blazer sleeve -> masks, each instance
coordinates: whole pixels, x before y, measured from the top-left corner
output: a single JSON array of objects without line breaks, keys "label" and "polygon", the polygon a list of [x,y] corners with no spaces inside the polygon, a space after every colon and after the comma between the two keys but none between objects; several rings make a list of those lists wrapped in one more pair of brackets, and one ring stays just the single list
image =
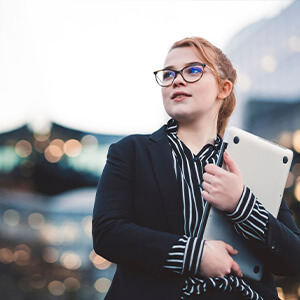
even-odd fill
[{"label": "blazer sleeve", "polygon": [[259,255],[262,257],[266,267],[275,275],[288,276],[295,276],[300,274],[300,232],[292,217],[292,214],[287,205],[283,198],[277,219],[269,212],[268,221],[268,227],[266,240],[262,247],[259,247]]},{"label": "blazer sleeve", "polygon": [[169,251],[172,246],[181,236],[140,226],[135,223],[135,211],[134,206],[135,196],[134,192],[135,188],[134,160],[132,157],[134,151],[121,150],[117,144],[112,144],[109,149],[106,163],[98,185],[95,202],[93,216],[93,241],[95,252],[112,262],[133,268],[141,269],[156,273],[160,273],[164,269],[163,267]]}]

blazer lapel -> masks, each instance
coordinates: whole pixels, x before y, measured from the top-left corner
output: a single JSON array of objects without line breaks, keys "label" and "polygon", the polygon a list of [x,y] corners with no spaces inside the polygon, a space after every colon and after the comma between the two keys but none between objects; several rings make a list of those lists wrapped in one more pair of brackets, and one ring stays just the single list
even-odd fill
[{"label": "blazer lapel", "polygon": [[165,131],[165,127],[162,128],[150,136],[150,138],[153,142],[148,147],[154,172],[162,195],[165,208],[171,228],[172,232],[178,234],[183,234],[183,215],[182,202],[179,189],[174,170],[173,161],[171,151]]}]

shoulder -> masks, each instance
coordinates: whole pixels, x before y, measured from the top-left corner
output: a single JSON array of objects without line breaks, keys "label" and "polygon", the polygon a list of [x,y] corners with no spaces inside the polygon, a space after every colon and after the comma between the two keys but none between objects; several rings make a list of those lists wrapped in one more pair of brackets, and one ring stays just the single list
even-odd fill
[{"label": "shoulder", "polygon": [[137,158],[144,159],[148,152],[148,148],[157,143],[168,145],[168,138],[166,132],[166,126],[164,125],[159,129],[151,134],[135,134],[127,136],[115,143],[110,145],[108,153],[108,157],[113,158],[121,157],[125,160],[130,161],[135,161]]},{"label": "shoulder", "polygon": [[145,147],[149,146],[149,145],[158,141],[165,140],[167,141],[166,128],[166,126],[164,125],[156,131],[150,134],[137,134],[129,135],[123,138],[119,141],[111,145],[125,151],[126,149],[131,150],[134,148]]},{"label": "shoulder", "polygon": [[149,143],[150,134],[134,134],[125,137],[110,146],[110,151],[116,149],[121,153],[125,154],[126,156],[130,156],[134,155],[137,149],[146,148]]}]

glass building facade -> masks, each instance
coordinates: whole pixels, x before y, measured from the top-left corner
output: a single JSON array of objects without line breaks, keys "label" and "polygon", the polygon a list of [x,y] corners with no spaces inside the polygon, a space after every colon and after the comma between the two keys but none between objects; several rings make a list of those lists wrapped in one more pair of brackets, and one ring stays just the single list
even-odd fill
[{"label": "glass building facade", "polygon": [[[285,188],[284,196],[299,227],[300,227],[300,83],[300,1],[295,1],[275,17],[261,20],[245,28],[228,43],[226,53],[232,61],[238,72],[238,78],[236,91],[237,99],[237,110],[232,119],[232,125],[240,127],[262,137],[275,142],[292,150],[294,154],[292,165]],[[300,277],[288,278],[276,277],[279,295],[281,299],[300,299]]]},{"label": "glass building facade", "polygon": [[0,134],[0,274],[1,298],[6,299],[22,300],[59,299],[93,299],[102,300],[110,285],[115,268],[113,264],[96,254],[93,250],[91,230],[92,226],[92,213],[97,184],[106,160],[107,151],[110,144],[120,139],[122,136],[95,134],[76,130],[64,127],[57,124],[51,124],[46,132],[34,132],[26,125],[11,131]]}]

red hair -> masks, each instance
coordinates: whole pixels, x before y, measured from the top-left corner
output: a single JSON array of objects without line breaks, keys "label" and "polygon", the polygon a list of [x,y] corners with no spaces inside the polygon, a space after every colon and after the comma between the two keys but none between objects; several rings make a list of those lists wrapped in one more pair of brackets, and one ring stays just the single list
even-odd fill
[{"label": "red hair", "polygon": [[231,62],[223,52],[218,48],[206,40],[200,37],[191,37],[189,38],[185,38],[181,40],[176,42],[171,46],[170,51],[176,48],[185,47],[191,47],[210,68],[212,68],[216,75],[219,86],[220,88],[222,80],[228,80],[232,82],[233,87],[231,93],[224,99],[219,111],[217,125],[217,129],[219,134],[223,137],[224,133],[230,117],[234,109],[236,104],[236,100],[234,90],[234,85],[236,81],[237,74]]}]

